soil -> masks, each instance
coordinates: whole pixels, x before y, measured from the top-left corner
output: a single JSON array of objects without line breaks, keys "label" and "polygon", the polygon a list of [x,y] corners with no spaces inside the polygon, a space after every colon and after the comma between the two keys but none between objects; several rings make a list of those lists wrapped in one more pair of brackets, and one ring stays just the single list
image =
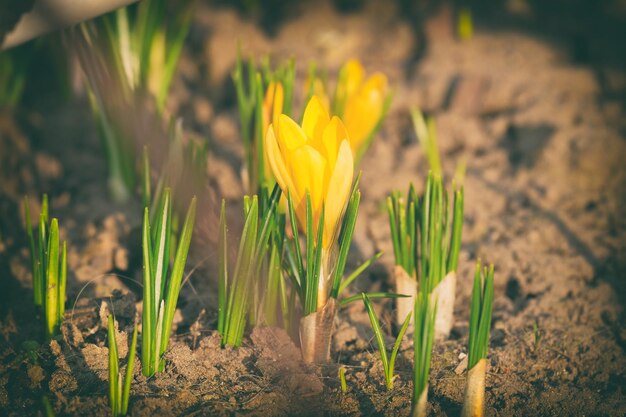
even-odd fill
[{"label": "soil", "polygon": [[[231,76],[238,38],[244,51],[258,57],[269,52],[276,61],[294,56],[301,81],[311,59],[326,67],[332,80],[344,59],[358,56],[368,69],[387,73],[396,92],[390,114],[362,163],[362,200],[350,267],[383,249],[386,254],[349,290],[353,293],[389,289],[393,257],[383,200],[392,189],[406,190],[411,180],[420,190],[428,165],[412,131],[408,109],[415,104],[436,118],[444,171],[450,179],[459,163],[465,161],[465,217],[452,336],[435,343],[428,396],[432,415],[458,416],[463,400],[471,279],[476,258],[496,264],[494,309],[486,386],[487,416],[626,416],[626,285],[626,165],[626,61],[620,41],[626,39],[624,2],[601,2],[591,10],[578,1],[571,7],[539,7],[532,2],[516,1],[475,11],[475,33],[471,40],[461,42],[454,37],[453,8],[448,4],[421,2],[407,11],[390,2],[336,2],[356,6],[349,13],[327,2],[298,2],[280,13],[283,18],[268,31],[252,17],[227,7],[199,6],[168,105],[171,113],[182,115],[189,134],[210,139],[209,173],[214,191],[234,205],[244,192],[240,177],[243,156]],[[47,397],[56,415],[108,416],[106,314],[116,313],[120,357],[126,357],[134,319],[141,308],[140,202],[115,205],[106,196],[106,166],[85,98],[59,103],[58,99],[37,96],[22,109],[0,115],[0,416],[42,415],[42,398]],[[130,416],[207,415],[409,415],[412,392],[412,345],[405,339],[398,359],[394,389],[388,392],[369,320],[360,302],[339,310],[332,346],[332,362],[324,366],[305,365],[292,338],[282,328],[253,328],[239,349],[220,349],[216,328],[215,252],[209,227],[217,220],[217,206],[204,206],[199,214],[209,226],[208,239],[197,238],[188,262],[190,276],[182,290],[164,373],[148,379],[141,375],[138,356],[131,390]],[[20,206],[23,194],[31,196],[31,213],[38,214],[37,198],[44,190],[51,196],[51,214],[60,219],[62,236],[68,240],[68,306],[61,337],[43,344],[33,311],[29,257]],[[391,345],[394,303],[376,302]],[[346,368],[347,392],[341,393],[338,368]]]}]

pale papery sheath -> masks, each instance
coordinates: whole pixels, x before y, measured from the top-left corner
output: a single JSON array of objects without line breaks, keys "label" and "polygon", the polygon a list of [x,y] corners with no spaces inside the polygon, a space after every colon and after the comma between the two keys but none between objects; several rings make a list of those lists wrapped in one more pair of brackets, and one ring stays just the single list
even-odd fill
[{"label": "pale papery sheath", "polygon": [[327,363],[330,359],[330,346],[335,318],[337,309],[337,301],[333,298],[329,298],[323,308],[315,312],[304,317],[300,321],[300,339],[302,356],[304,361],[308,363]]},{"label": "pale papery sheath", "polygon": [[436,340],[448,339],[454,322],[454,308],[456,285],[456,273],[452,270],[444,278],[434,289],[431,296],[431,301],[437,303],[437,308],[434,327],[435,337]]},{"label": "pale papery sheath", "polygon": [[[398,327],[402,326],[407,316],[413,311],[417,289],[417,280],[409,275],[402,266],[394,265],[393,274],[395,289],[395,293],[400,294],[409,295],[410,297],[396,299],[396,323]],[[411,334],[413,327],[413,319],[411,316],[410,324],[407,330]]]},{"label": "pale papery sheath", "polygon": [[464,402],[461,417],[482,417],[484,413],[485,381],[487,366],[487,359],[483,358],[476,363],[468,372],[466,383]]},{"label": "pale papery sheath", "polygon": [[412,413],[412,417],[427,417],[428,413],[428,401],[427,397],[428,391],[428,385],[426,385],[423,390],[418,399],[417,403],[413,405]]}]

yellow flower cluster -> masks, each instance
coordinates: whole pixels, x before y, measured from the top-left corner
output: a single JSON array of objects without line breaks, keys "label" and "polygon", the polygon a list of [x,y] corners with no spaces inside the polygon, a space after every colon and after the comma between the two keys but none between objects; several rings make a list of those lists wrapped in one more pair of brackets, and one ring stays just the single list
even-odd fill
[{"label": "yellow flower cluster", "polygon": [[386,76],[378,71],[366,79],[364,69],[359,61],[354,59],[347,62],[341,70],[335,100],[335,113],[341,116],[350,137],[352,149],[355,155],[360,155],[364,151],[363,146],[367,144],[370,137],[376,128],[383,115],[388,92],[388,84]]},{"label": "yellow flower cluster", "polygon": [[265,140],[266,155],[274,175],[283,192],[291,195],[300,227],[305,231],[306,225],[306,196],[309,192],[312,205],[315,234],[323,206],[324,212],[323,249],[329,249],[336,238],[338,225],[350,194],[354,170],[354,160],[347,130],[338,116],[331,117],[322,102],[317,96],[313,96],[307,105],[301,126],[284,114],[279,115],[268,128]]}]

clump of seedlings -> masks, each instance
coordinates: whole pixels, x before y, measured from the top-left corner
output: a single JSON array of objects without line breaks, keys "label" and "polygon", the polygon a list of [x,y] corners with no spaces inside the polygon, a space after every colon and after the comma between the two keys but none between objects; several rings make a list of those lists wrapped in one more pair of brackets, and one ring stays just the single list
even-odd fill
[{"label": "clump of seedlings", "polygon": [[257,196],[244,198],[244,210],[245,222],[240,240],[233,275],[229,277],[228,267],[227,232],[225,202],[222,200],[219,233],[218,310],[218,330],[222,338],[222,347],[228,345],[234,347],[240,346],[242,342],[250,306],[250,297],[255,278],[259,275],[260,266],[268,248],[267,242],[270,236],[270,230],[273,219],[272,215],[280,195],[280,188],[276,186],[270,199],[270,204],[263,218],[259,214],[259,204]]},{"label": "clump of seedlings", "polygon": [[413,335],[414,343],[414,388],[412,400],[412,417],[426,417],[428,414],[428,383],[431,361],[432,349],[435,331],[434,330],[437,306],[436,302],[433,302],[429,293],[424,290],[420,290],[415,299],[414,316],[414,331]]},{"label": "clump of seedlings", "polygon": [[142,235],[143,257],[143,306],[142,329],[142,371],[145,376],[151,376],[158,372],[163,371],[165,363],[162,358],[167,349],[174,315],[179,293],[192,234],[196,211],[196,197],[192,199],[187,212],[177,245],[173,262],[170,271],[170,243],[172,239],[172,214],[171,191],[167,187],[164,192],[154,220],[150,221],[150,209],[146,206],[144,211]]},{"label": "clump of seedlings", "polygon": [[58,219],[52,218],[49,222],[48,201],[47,195],[43,194],[42,205],[36,240],[31,221],[30,210],[28,198],[24,197],[24,204],[26,227],[31,254],[31,258],[33,282],[34,304],[38,314],[43,317],[45,337],[49,339],[58,333],[65,311],[67,264],[67,246],[65,240],[60,247]]},{"label": "clump of seedlings", "polygon": [[170,87],[191,22],[191,2],[187,0],[174,4],[165,0],[150,0],[126,7],[91,21],[82,23],[74,38],[76,51],[87,80],[88,94],[94,118],[107,158],[109,173],[109,191],[114,200],[122,202],[131,197],[135,182],[135,147],[132,141],[140,142],[125,124],[124,108],[134,108],[137,98],[152,97],[159,113],[163,112]]},{"label": "clump of seedlings", "polygon": [[412,312],[408,313],[399,331],[390,355],[388,355],[383,331],[373,306],[367,294],[363,293],[362,298],[366,308],[376,339],[379,349],[385,377],[386,386],[388,390],[392,390],[395,377],[394,373],[395,367],[395,361],[403,338],[410,323]]},{"label": "clump of seedlings", "polygon": [[[438,310],[435,331],[437,338],[447,338],[453,324],[453,312],[456,284],[456,273],[460,248],[463,222],[463,206],[464,196],[462,187],[455,188],[453,202],[449,204],[448,192],[444,190],[441,177],[429,172],[423,196],[418,198],[413,186],[409,188],[408,199],[405,203],[401,193],[395,192],[387,200],[388,212],[396,265],[394,269],[394,279],[397,293],[415,296],[419,282],[420,288],[430,293],[437,300]],[[412,302],[408,299],[398,299],[398,314],[396,318],[399,327],[407,312],[410,311]]]},{"label": "clump of seedlings", "polygon": [[487,357],[492,314],[494,270],[493,265],[482,268],[479,260],[476,266],[473,286],[469,330],[468,355],[468,374],[466,382],[464,403],[461,416],[468,417],[482,417],[484,413],[485,379],[487,368]]},{"label": "clump of seedlings", "polygon": [[11,108],[17,105],[20,100],[26,84],[26,70],[35,50],[32,48],[14,48],[0,53],[0,109],[7,107]]},{"label": "clump of seedlings", "polygon": [[116,338],[115,333],[115,326],[113,316],[109,314],[108,319],[109,366],[109,401],[112,417],[122,417],[127,415],[128,411],[130,392],[130,388],[133,377],[134,364],[136,352],[137,336],[137,325],[135,322],[131,345],[129,349],[126,370],[125,374],[122,373],[120,368]]}]

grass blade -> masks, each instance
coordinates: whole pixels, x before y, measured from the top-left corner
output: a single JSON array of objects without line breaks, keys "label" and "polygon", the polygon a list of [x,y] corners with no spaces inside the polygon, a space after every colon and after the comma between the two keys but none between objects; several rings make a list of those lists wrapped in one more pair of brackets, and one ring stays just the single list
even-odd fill
[{"label": "grass blade", "polygon": [[153,290],[152,266],[153,262],[152,257],[151,234],[149,219],[149,210],[147,206],[144,208],[143,227],[142,235],[143,239],[142,245],[143,251],[143,302],[142,325],[142,371],[145,376],[150,376],[154,373],[152,369],[152,349],[151,351],[152,340],[155,336],[154,331],[154,327],[156,323],[155,317],[155,309],[153,295]]},{"label": "grass blade", "polygon": [[58,321],[58,310],[59,260],[59,239],[58,220],[54,217],[51,222],[50,233],[48,244],[48,261],[46,279],[46,303],[45,307],[46,313],[46,334],[49,339],[56,333]]},{"label": "grass blade", "polygon": [[115,417],[119,415],[119,407],[118,384],[119,366],[117,346],[115,331],[114,320],[112,315],[108,315],[108,333],[109,355],[109,399],[112,415]]},{"label": "grass blade", "polygon": [[218,274],[218,332],[223,336],[225,331],[226,305],[226,294],[228,286],[228,268],[227,239],[226,219],[225,208],[225,200],[222,200],[220,215],[219,231],[218,256],[219,269]]},{"label": "grass blade", "polygon": [[[362,293],[361,295],[367,311],[377,342],[379,349],[385,375],[386,380],[388,377],[389,364],[387,356],[386,347],[383,332],[376,314],[372,304],[366,294]],[[387,385],[389,385],[389,381],[387,380]]]},{"label": "grass blade", "polygon": [[342,281],[340,285],[338,290],[338,294],[341,294],[354,280],[360,276],[363,271],[364,271],[371,265],[376,261],[383,255],[382,250],[371,257],[363,263],[356,269],[346,278]]},{"label": "grass blade", "polygon": [[[369,299],[390,298],[407,298],[411,296],[407,295],[394,293],[382,292],[373,292],[371,293],[366,293]],[[346,297],[338,301],[341,307],[345,306],[352,302],[357,301],[362,299],[362,295],[353,295],[355,296]]]},{"label": "grass blade", "polygon": [[408,314],[403,323],[398,334],[391,353],[390,358],[387,377],[388,383],[388,389],[391,389],[393,386],[393,381],[395,365],[395,361],[402,341],[410,323],[413,312]]},{"label": "grass blade", "polygon": [[129,351],[126,371],[124,381],[122,396],[121,414],[125,416],[128,412],[129,400],[130,392],[130,388],[133,377],[134,364],[136,353],[137,337],[138,327],[135,321],[131,345]]},{"label": "grass blade", "polygon": [[58,317],[57,320],[59,325],[61,324],[64,318],[65,311],[66,293],[67,262],[67,245],[65,241],[63,243],[61,258],[59,282],[58,283],[57,306]]},{"label": "grass blade", "polygon": [[[159,351],[161,356],[166,351],[169,340],[173,319],[180,290],[183,274],[191,241],[196,214],[197,198],[193,197],[187,212],[181,233],[168,285],[165,307],[162,337]],[[161,368],[165,365],[161,361]]]}]

